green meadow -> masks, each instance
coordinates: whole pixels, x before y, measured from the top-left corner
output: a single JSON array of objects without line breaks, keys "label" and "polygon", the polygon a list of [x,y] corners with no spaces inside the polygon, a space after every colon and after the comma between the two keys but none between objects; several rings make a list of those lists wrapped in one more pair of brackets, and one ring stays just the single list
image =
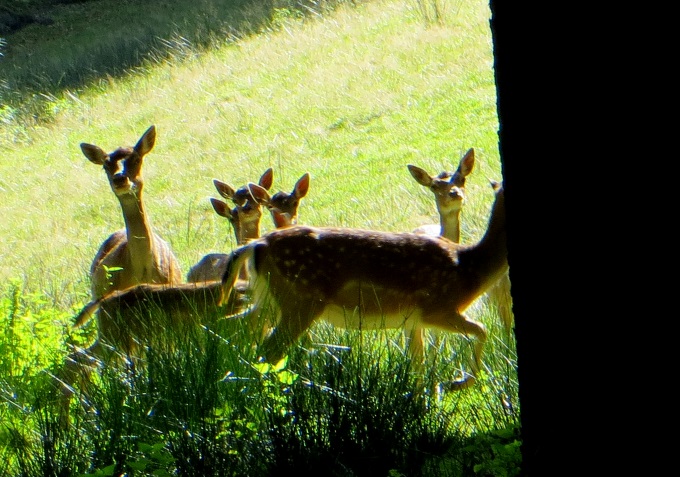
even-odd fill
[{"label": "green meadow", "polygon": [[[184,274],[207,253],[231,251],[237,244],[230,223],[214,211],[208,198],[218,197],[213,178],[238,187],[254,181],[270,166],[274,172],[273,190],[290,191],[301,174],[311,174],[310,190],[300,207],[298,223],[402,231],[439,221],[432,194],[412,179],[406,166],[413,163],[432,173],[455,169],[468,148],[475,148],[476,166],[467,180],[460,242],[475,243],[485,232],[494,195],[488,180],[502,180],[489,4],[451,0],[296,1],[167,1],[100,0],[54,6],[51,25],[34,24],[4,37],[0,49],[0,328],[0,475],[268,475],[285,470],[326,472],[331,475],[446,475],[517,476],[521,463],[515,339],[503,328],[496,309],[483,296],[465,312],[488,327],[483,374],[473,388],[455,393],[416,393],[401,333],[340,331],[320,322],[292,351],[283,369],[261,366],[236,322],[177,338],[173,346],[154,349],[143,369],[106,365],[88,389],[88,406],[74,400],[65,426],[50,377],[63,362],[69,341],[85,345],[96,337],[96,323],[73,331],[73,317],[90,299],[89,266],[99,246],[113,231],[124,227],[121,210],[102,170],[83,157],[80,142],[95,144],[107,151],[134,144],[151,124],[157,128],[156,144],[144,161],[145,205],[154,230],[171,245]],[[427,381],[431,385],[468,366],[472,347],[464,337],[430,332]],[[274,229],[270,216],[263,214],[262,233]]]}]

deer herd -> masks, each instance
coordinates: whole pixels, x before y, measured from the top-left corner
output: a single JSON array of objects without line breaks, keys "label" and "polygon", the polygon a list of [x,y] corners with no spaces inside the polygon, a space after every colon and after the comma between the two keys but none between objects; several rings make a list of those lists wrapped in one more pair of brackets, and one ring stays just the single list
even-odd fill
[{"label": "deer herd", "polygon": [[[95,318],[98,337],[88,349],[74,348],[58,381],[69,390],[69,381],[84,365],[105,362],[113,356],[140,356],[149,340],[161,330],[206,324],[206,320],[231,318],[247,320],[256,342],[258,357],[274,364],[284,357],[291,345],[319,319],[338,327],[363,330],[400,329],[407,335],[412,362],[417,368],[424,365],[425,329],[436,329],[460,334],[474,339],[474,353],[469,372],[450,382],[449,389],[463,389],[474,383],[482,364],[483,348],[488,335],[484,325],[462,314],[477,299],[485,295],[493,302],[507,331],[513,327],[507,261],[504,190],[500,183],[491,182],[495,196],[485,234],[476,244],[460,244],[460,215],[464,204],[466,177],[474,170],[475,149],[467,151],[454,172],[442,172],[434,177],[418,166],[408,165],[408,170],[417,183],[432,191],[441,222],[422,226],[410,232],[389,232],[356,228],[320,227],[297,224],[298,206],[309,190],[310,174],[302,175],[290,193],[281,191],[270,196],[274,171],[269,167],[256,182],[237,188],[216,179],[212,183],[220,196],[234,205],[211,197],[213,211],[230,221],[238,246],[229,253],[209,253],[191,268],[184,281],[178,261],[168,243],[152,229],[143,201],[143,161],[155,145],[156,131],[152,125],[133,147],[120,147],[109,153],[94,144],[81,143],[81,150],[89,161],[102,167],[122,210],[125,227],[112,233],[99,247],[90,269],[92,299],[75,318],[74,329]],[[262,235],[260,227],[263,207],[267,209],[276,228]]]}]

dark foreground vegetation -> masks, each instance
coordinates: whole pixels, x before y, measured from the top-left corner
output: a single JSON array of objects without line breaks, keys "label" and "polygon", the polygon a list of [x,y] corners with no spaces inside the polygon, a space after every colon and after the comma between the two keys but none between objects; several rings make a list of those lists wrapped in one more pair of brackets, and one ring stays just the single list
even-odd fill
[{"label": "dark foreground vegetation", "polygon": [[[28,381],[4,361],[2,389],[6,420],[0,435],[3,457],[0,475],[239,475],[264,476],[286,471],[341,476],[407,475],[412,476],[515,475],[520,465],[519,443],[513,410],[503,398],[508,384],[498,380],[498,401],[479,403],[470,393],[437,394],[437,382],[456,370],[432,347],[430,357],[434,366],[421,382],[428,391],[418,393],[417,375],[411,372],[407,353],[398,343],[400,334],[346,333],[340,338],[329,328],[321,328],[293,349],[288,362],[277,368],[257,363],[241,322],[234,320],[181,336],[168,336],[151,344],[143,363],[121,358],[119,365],[108,365],[79,388],[65,409],[63,395],[53,379],[61,364],[54,364]],[[502,430],[471,435],[469,430],[493,421]],[[8,413],[6,406],[15,406],[22,411]]]}]

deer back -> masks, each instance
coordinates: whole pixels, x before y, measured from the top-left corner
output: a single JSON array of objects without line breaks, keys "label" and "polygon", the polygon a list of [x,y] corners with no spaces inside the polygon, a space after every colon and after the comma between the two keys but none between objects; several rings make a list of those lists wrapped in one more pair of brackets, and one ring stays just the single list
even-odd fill
[{"label": "deer back", "polygon": [[[327,304],[351,307],[360,305],[361,294],[371,292],[376,300],[383,294],[393,301],[380,304],[381,309],[388,307],[399,308],[402,301],[422,308],[445,307],[461,312],[487,289],[507,268],[507,250],[505,242],[505,218],[504,195],[502,189],[497,193],[488,227],[484,237],[477,244],[464,246],[439,236],[345,228],[296,226],[274,230],[234,253],[231,260],[245,262],[252,272],[252,280],[266,284],[257,292],[272,295],[281,307],[292,301],[318,301]],[[231,282],[229,266],[224,281]]]},{"label": "deer back", "polygon": [[[141,343],[147,343],[154,338],[170,331],[180,332],[198,324],[208,324],[218,318],[235,311],[231,309],[221,309],[223,289],[221,281],[199,283],[189,283],[174,285],[143,284],[123,290],[117,290],[87,304],[75,318],[74,328],[80,327],[93,317],[97,317],[99,328],[98,341],[110,345],[127,354],[137,354]],[[230,305],[225,300],[225,306]]]}]

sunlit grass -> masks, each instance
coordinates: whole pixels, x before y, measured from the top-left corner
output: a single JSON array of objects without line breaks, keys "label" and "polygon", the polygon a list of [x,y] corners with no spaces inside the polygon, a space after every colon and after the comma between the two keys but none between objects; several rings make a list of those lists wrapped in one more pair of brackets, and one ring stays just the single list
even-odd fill
[{"label": "sunlit grass", "polygon": [[[294,36],[286,29],[173,63],[149,64],[137,74],[107,80],[105,89],[98,85],[63,101],[70,105],[48,125],[32,128],[30,144],[21,146],[3,140],[4,158],[0,165],[0,187],[3,191],[1,235],[9,238],[0,245],[1,277],[31,276],[37,287],[45,285],[52,269],[66,282],[78,282],[86,289],[85,275],[98,244],[115,228],[123,227],[120,210],[101,170],[84,159],[77,144],[88,141],[109,150],[134,143],[150,123],[158,126],[157,144],[145,162],[146,204],[154,228],[171,243],[185,271],[205,253],[230,249],[233,245],[231,227],[214,214],[207,199],[215,194],[211,181],[214,177],[237,186],[256,179],[270,165],[275,171],[274,188],[289,188],[303,172],[311,172],[311,190],[301,207],[301,221],[311,224],[365,227],[389,230],[410,230],[427,218],[436,221],[432,198],[409,177],[405,164],[414,162],[434,172],[451,167],[470,146],[478,151],[477,169],[469,179],[469,199],[462,232],[471,241],[481,237],[492,196],[485,180],[500,177],[494,87],[490,41],[476,25],[488,15],[486,8],[463,8],[448,26],[425,28],[413,7],[400,2],[362,5],[358,15],[348,8],[327,19],[298,24]],[[266,217],[262,223],[264,231],[272,227]],[[201,235],[194,229],[201,223]]]}]

